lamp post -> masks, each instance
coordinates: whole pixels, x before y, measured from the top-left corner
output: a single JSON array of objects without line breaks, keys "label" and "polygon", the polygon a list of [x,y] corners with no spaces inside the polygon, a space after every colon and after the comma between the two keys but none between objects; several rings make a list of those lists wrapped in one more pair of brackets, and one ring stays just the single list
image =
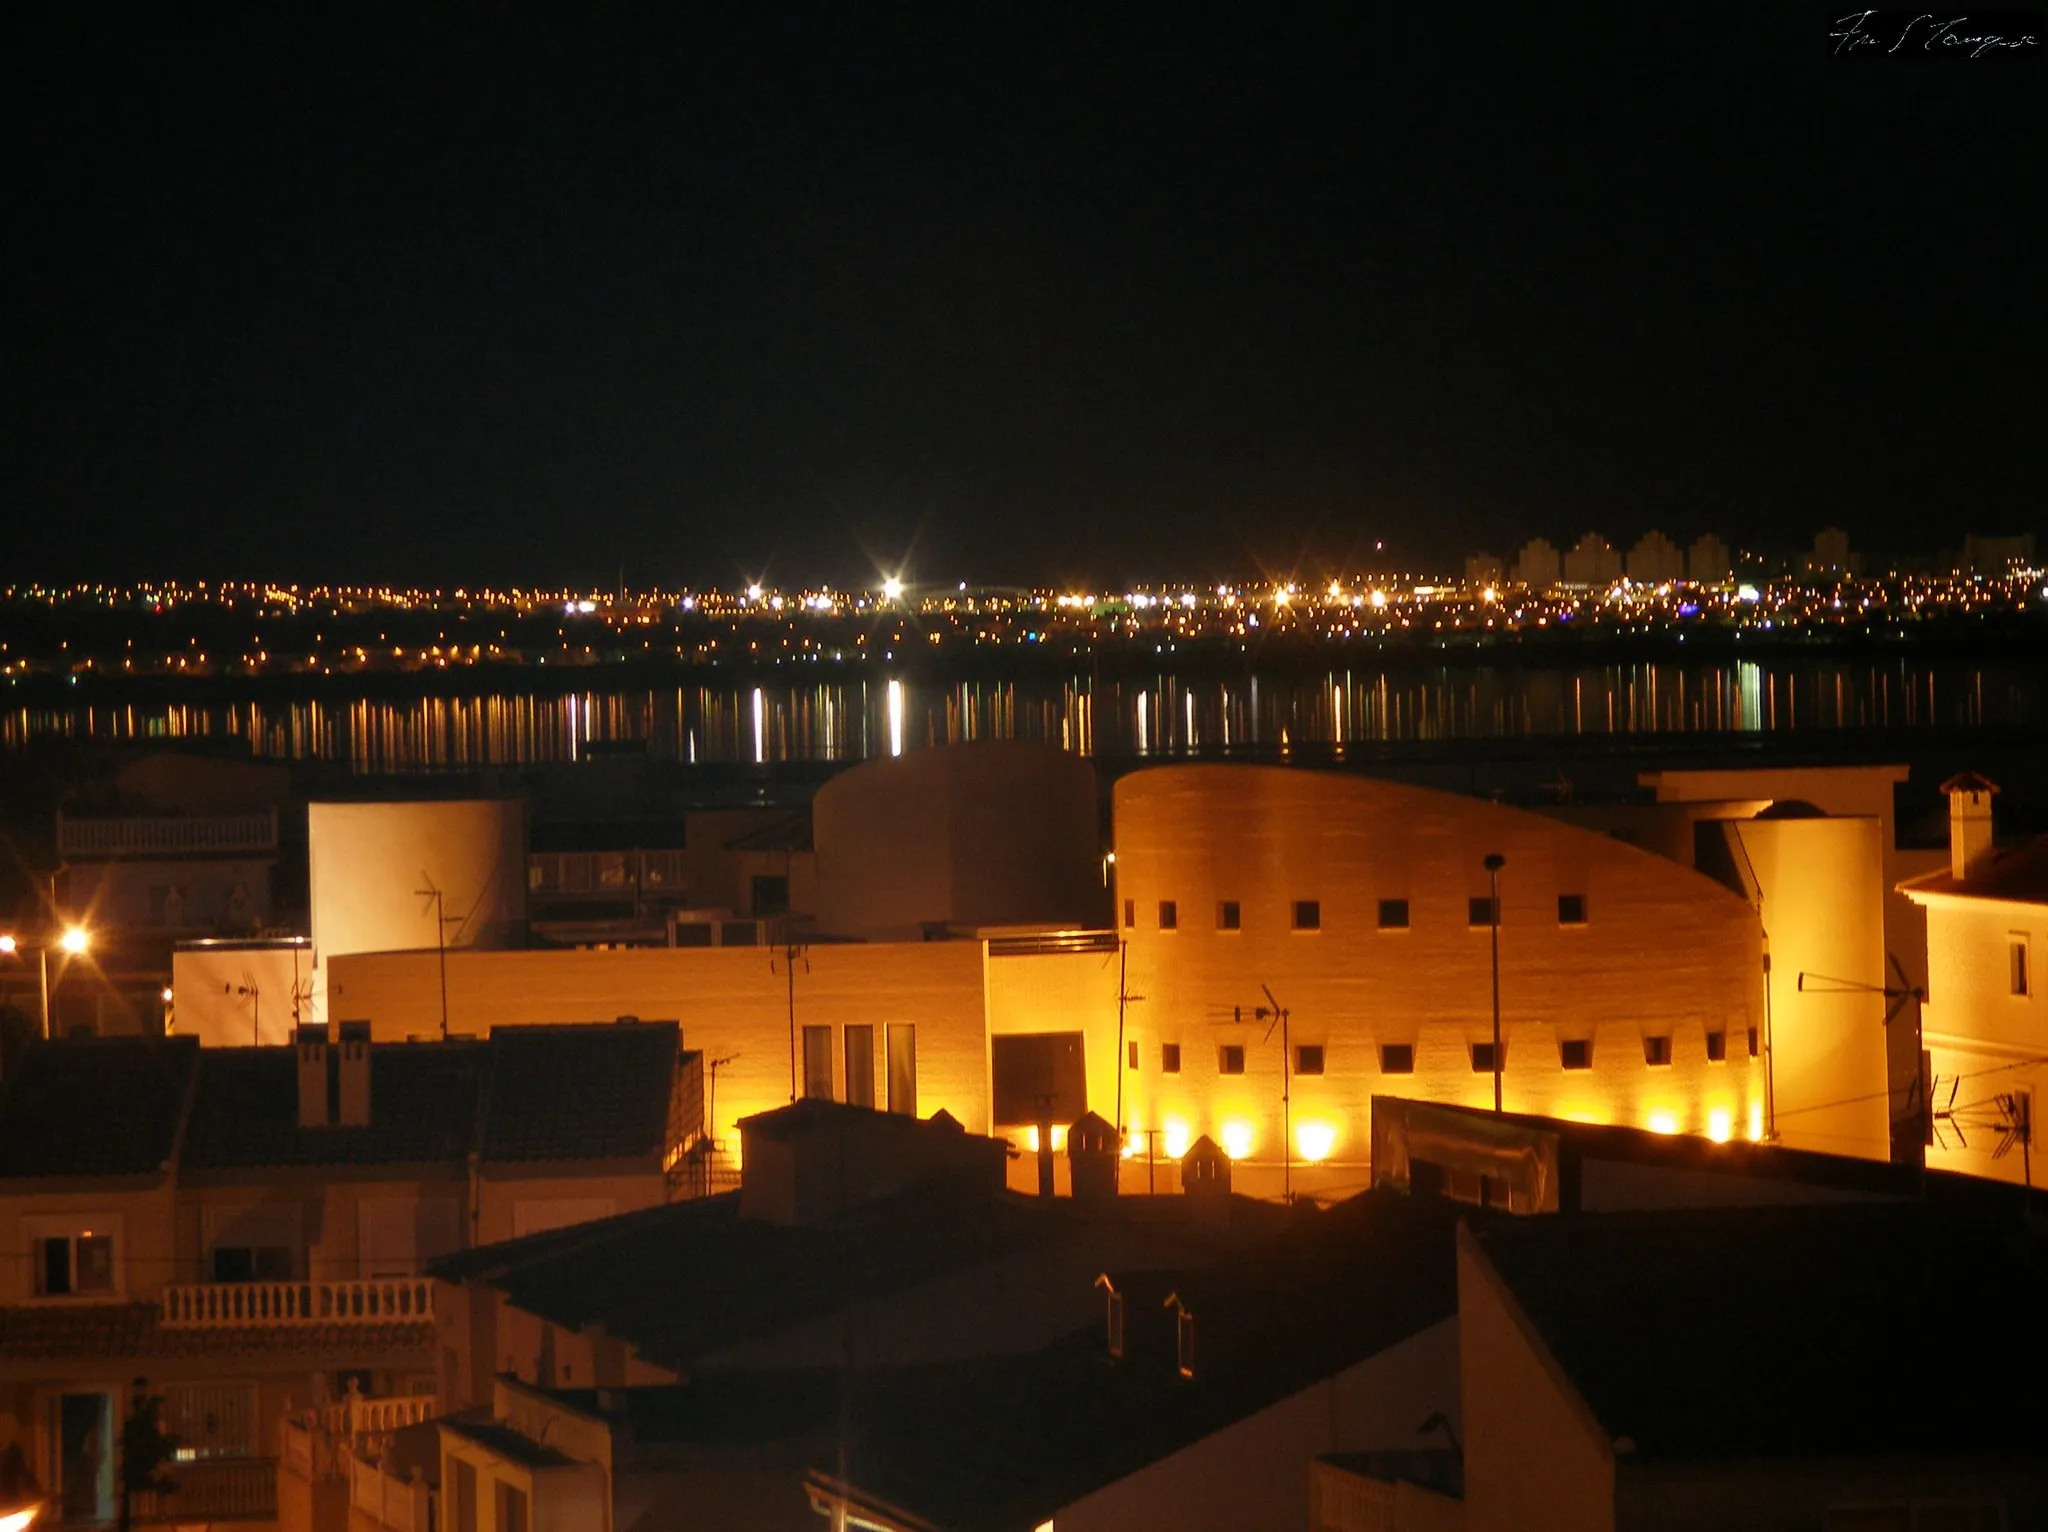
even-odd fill
[{"label": "lamp post", "polygon": [[49,953],[53,945],[65,957],[81,956],[89,950],[90,936],[83,926],[72,924],[65,927],[52,938],[46,937],[38,941],[25,940],[12,934],[0,934],[0,956],[13,956],[24,949],[36,951],[39,967],[40,1031],[46,1041],[52,1036],[49,964]]},{"label": "lamp post", "polygon": [[1499,874],[1505,864],[1505,857],[1497,852],[1485,856],[1483,864],[1489,875],[1489,916],[1491,960],[1492,1021],[1492,1057],[1495,1113],[1500,1114],[1503,1108],[1502,1091],[1502,1049],[1500,1019],[1499,950],[1500,911],[1499,898]]}]

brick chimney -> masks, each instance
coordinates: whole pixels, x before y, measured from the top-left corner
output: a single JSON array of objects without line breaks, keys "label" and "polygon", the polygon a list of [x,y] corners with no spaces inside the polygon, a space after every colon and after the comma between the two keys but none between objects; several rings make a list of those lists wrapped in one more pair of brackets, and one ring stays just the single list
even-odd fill
[{"label": "brick chimney", "polygon": [[331,1126],[328,1111],[328,1030],[322,1025],[300,1025],[296,1030],[298,1097],[298,1123],[301,1128],[317,1129]]},{"label": "brick chimney", "polygon": [[1960,880],[1978,873],[1993,850],[1992,796],[1999,791],[1996,785],[1976,773],[1964,773],[1947,780],[1941,789],[1949,797],[1951,875]]},{"label": "brick chimney", "polygon": [[337,1127],[369,1127],[371,1120],[371,1054],[370,1023],[366,1021],[341,1021],[339,1025],[339,1099]]}]

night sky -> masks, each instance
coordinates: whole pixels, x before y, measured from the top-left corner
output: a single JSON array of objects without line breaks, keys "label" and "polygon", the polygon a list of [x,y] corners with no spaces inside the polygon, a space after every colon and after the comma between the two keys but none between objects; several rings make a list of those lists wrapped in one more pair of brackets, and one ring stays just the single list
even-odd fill
[{"label": "night sky", "polygon": [[1826,7],[1634,4],[1595,10],[1513,6],[785,7],[10,7],[0,25],[10,126],[1,580],[161,576],[479,582],[869,582],[904,563],[916,580],[1108,581],[1358,568],[1381,540],[1402,567],[1598,528],[1623,547],[1646,529],[1799,545],[1832,521],[1869,549],[1952,544],[1965,532],[2043,528],[2048,63],[1831,59]]}]

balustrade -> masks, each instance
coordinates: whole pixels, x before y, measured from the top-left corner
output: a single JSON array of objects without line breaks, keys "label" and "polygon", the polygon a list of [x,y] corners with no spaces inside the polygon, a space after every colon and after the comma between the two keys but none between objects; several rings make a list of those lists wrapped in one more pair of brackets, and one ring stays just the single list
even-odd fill
[{"label": "balustrade", "polygon": [[169,1328],[392,1323],[433,1319],[432,1281],[422,1278],[185,1284],[163,1289],[160,1322]]}]

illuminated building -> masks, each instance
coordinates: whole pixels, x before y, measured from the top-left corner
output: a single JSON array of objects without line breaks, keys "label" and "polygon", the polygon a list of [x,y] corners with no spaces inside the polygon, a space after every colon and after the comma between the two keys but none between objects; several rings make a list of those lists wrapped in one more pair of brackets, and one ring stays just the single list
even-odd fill
[{"label": "illuminated building", "polygon": [[1654,530],[1645,534],[1629,551],[1626,561],[1626,575],[1633,582],[1652,585],[1682,580],[1685,576],[1685,559],[1677,545],[1663,533]]},{"label": "illuminated building", "polygon": [[[2048,839],[2039,837],[2003,848],[1994,843],[1992,805],[1996,787],[1978,775],[1964,773],[1943,785],[1950,802],[1950,855],[1946,869],[1901,883],[1900,890],[1926,911],[1928,968],[1920,1033],[1925,1046],[1927,1164],[2002,1180],[2038,1184],[2048,1177],[2033,1128],[2048,1079],[2048,1011],[2039,964],[2048,960]],[[1908,992],[1893,1009],[1912,1010],[1916,997]]]}]

